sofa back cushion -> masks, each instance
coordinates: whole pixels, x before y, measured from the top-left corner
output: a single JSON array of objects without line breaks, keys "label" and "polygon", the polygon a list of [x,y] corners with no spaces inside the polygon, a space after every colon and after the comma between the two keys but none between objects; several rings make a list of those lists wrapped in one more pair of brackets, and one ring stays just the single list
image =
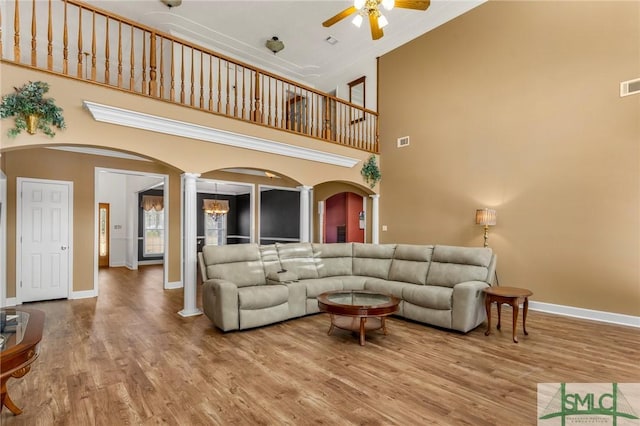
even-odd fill
[{"label": "sofa back cushion", "polygon": [[396,246],[395,244],[384,244],[380,245],[357,243],[353,243],[353,275],[366,276],[384,279],[388,279],[389,275],[389,271]]},{"label": "sofa back cushion", "polygon": [[262,285],[266,283],[264,270],[259,248],[257,244],[237,244],[239,245],[219,246],[210,245],[204,246],[202,251],[208,279],[220,279],[229,281],[235,283],[238,287],[242,287],[256,285]]},{"label": "sofa back cushion", "polygon": [[276,273],[282,269],[279,258],[277,249],[275,243],[270,245],[261,245],[259,248],[264,269],[265,276],[269,276],[270,273]]},{"label": "sofa back cushion", "polygon": [[353,267],[353,252],[352,243],[341,243],[319,244],[312,244],[312,246],[319,278],[337,276],[348,276],[352,275]]},{"label": "sofa back cushion", "polygon": [[319,278],[314,259],[312,247],[310,243],[290,243],[288,244],[276,243],[278,254],[280,261],[281,267],[296,274],[299,279],[306,279]]},{"label": "sofa back cushion", "polygon": [[488,267],[491,261],[493,251],[489,248],[469,247],[460,247],[436,245],[433,251],[430,268],[427,277],[427,284],[452,287],[459,283],[469,281],[487,281],[488,277]]},{"label": "sofa back cushion", "polygon": [[433,245],[416,245],[398,244],[394,253],[389,272],[389,280],[425,285],[433,250]]}]

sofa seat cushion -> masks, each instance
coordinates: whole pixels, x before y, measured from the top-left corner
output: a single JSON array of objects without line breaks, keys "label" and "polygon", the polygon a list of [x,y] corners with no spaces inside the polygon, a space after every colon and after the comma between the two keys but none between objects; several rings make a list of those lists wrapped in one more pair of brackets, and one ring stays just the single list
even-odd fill
[{"label": "sofa seat cushion", "polygon": [[417,285],[398,281],[393,281],[373,278],[369,278],[365,283],[364,289],[368,291],[372,291],[385,294],[389,294],[394,296],[402,300],[403,290],[407,287],[412,287]]},{"label": "sofa seat cushion", "polygon": [[312,247],[310,243],[290,243],[284,244],[280,243],[276,243],[280,264],[283,269],[292,271],[297,275],[299,279],[309,279],[318,278],[318,274],[315,263]]},{"label": "sofa seat cushion", "polygon": [[407,287],[403,288],[403,299],[411,304],[427,308],[444,310],[448,310],[452,309],[452,299],[453,289],[448,287],[428,286],[414,285],[416,286]]},{"label": "sofa seat cushion", "polygon": [[261,286],[255,286],[238,288],[239,309],[244,310],[248,310],[261,309],[280,305],[288,301],[288,288],[284,285],[263,285]]},{"label": "sofa seat cushion", "polygon": [[342,279],[333,277],[327,277],[329,278],[309,279],[301,281],[306,287],[306,298],[315,298],[319,295],[325,292],[330,291],[343,290]]},{"label": "sofa seat cushion", "polygon": [[338,276],[340,277],[333,277],[342,281],[343,290],[364,290],[365,283],[370,277],[354,276]]}]

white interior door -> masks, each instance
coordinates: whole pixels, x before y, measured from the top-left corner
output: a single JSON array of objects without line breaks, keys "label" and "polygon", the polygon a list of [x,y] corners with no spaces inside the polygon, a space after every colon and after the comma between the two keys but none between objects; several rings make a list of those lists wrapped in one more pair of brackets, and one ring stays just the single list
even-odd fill
[{"label": "white interior door", "polygon": [[50,182],[42,180],[21,180],[20,189],[21,202],[19,216],[21,220],[19,237],[21,241],[20,291],[23,302],[65,298],[69,297],[70,263],[70,236],[71,182]]}]

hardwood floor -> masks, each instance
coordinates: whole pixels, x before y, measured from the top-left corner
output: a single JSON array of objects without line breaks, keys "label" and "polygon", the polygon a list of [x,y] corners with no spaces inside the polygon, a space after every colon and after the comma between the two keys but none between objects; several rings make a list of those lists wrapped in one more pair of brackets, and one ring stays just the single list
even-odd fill
[{"label": "hardwood floor", "polygon": [[329,319],[324,313],[257,329],[224,334],[213,327],[206,316],[183,318],[176,313],[182,308],[182,290],[161,290],[162,268],[149,266],[133,272],[120,267],[100,271],[100,297],[92,299],[35,303],[27,305],[45,311],[46,319],[40,357],[25,378],[9,380],[9,394],[24,413],[16,417],[5,409],[0,416],[1,425],[141,425],[162,424],[185,425],[259,425],[308,424],[413,425],[417,424],[522,425],[536,424],[536,385],[545,382],[640,382],[640,330],[530,311],[527,321],[528,336],[524,336],[519,323],[519,344],[511,341],[511,309],[503,306],[503,327],[486,338],[484,325],[465,335],[394,318],[387,319],[389,334],[369,333],[364,347],[348,332],[337,330],[328,336]]}]

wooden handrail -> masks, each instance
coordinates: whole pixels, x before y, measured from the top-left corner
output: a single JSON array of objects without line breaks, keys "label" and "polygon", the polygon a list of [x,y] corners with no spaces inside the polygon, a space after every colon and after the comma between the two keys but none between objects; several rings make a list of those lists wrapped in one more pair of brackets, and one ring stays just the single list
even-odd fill
[{"label": "wooden handrail", "polygon": [[[378,152],[378,113],[237,60],[163,32],[77,0],[62,0],[58,2],[31,0],[30,14],[20,14],[20,9],[28,4],[28,0],[15,0],[11,11],[11,2],[3,2],[4,10],[0,11],[0,52],[2,52],[3,38],[13,33],[13,57],[1,56],[2,60],[47,71],[210,112],[371,152]],[[20,33],[31,30],[29,63],[23,63],[22,54],[28,47],[22,44]],[[36,28],[36,21],[41,22],[44,16],[47,20],[46,44],[41,40]],[[69,57],[77,56],[75,77],[69,74]],[[117,78],[112,79],[112,60],[117,61]],[[11,16],[13,11],[13,28],[1,19]],[[69,43],[69,33],[77,35],[77,43]],[[128,83],[123,78],[123,74],[129,71]],[[79,12],[70,11],[68,7],[76,7]],[[63,28],[55,28],[61,22]],[[176,88],[180,92],[176,100]],[[90,52],[84,51],[86,45]]]}]

